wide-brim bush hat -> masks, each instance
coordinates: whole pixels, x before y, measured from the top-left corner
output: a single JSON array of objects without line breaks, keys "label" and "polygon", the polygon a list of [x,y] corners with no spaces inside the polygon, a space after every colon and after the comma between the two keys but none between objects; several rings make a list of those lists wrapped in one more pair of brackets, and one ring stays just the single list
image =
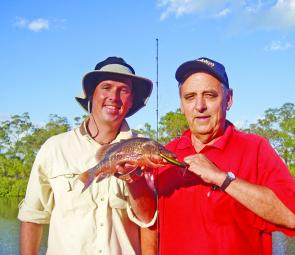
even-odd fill
[{"label": "wide-brim bush hat", "polygon": [[83,77],[82,82],[83,90],[81,95],[76,97],[75,98],[80,105],[88,112],[91,112],[90,106],[90,102],[89,100],[92,96],[96,87],[101,81],[106,80],[110,80],[116,77],[123,77],[131,79],[132,83],[133,99],[133,105],[125,116],[128,117],[132,115],[140,109],[145,106],[149,98],[152,91],[153,85],[152,81],[146,78],[135,75],[135,72],[131,65],[127,64],[123,58],[117,57],[109,57],[103,61],[98,63],[95,67],[94,71],[88,73]]},{"label": "wide-brim bush hat", "polygon": [[199,72],[204,72],[209,74],[213,76],[217,79],[225,86],[229,88],[228,76],[227,75],[224,65],[214,60],[205,57],[201,57],[194,60],[187,61],[180,65],[176,71],[175,76],[176,79],[179,83],[180,86],[191,74]]}]

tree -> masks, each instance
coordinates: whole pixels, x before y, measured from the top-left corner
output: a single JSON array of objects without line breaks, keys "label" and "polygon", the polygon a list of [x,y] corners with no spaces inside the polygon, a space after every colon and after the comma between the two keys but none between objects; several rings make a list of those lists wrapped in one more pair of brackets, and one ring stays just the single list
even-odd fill
[{"label": "tree", "polygon": [[33,125],[27,112],[20,115],[12,115],[10,119],[10,120],[3,121],[1,122],[0,131],[0,152],[5,154],[11,157],[17,157],[19,153],[19,150],[21,146],[21,139],[31,133],[33,129]]},{"label": "tree", "polygon": [[70,126],[66,118],[55,115],[50,115],[50,121],[43,127],[35,127],[30,120],[28,113],[25,113],[21,115],[14,115],[8,120],[1,122],[0,129],[0,147],[1,151],[0,166],[0,172],[2,176],[5,176],[19,178],[28,178],[35,157],[42,144],[50,137],[69,130]]},{"label": "tree", "polygon": [[257,123],[251,124],[244,131],[258,134],[267,138],[272,145],[283,159],[290,169],[295,176],[295,170],[294,166],[295,162],[295,107],[293,103],[285,103],[282,107],[278,108],[271,108],[265,111],[263,118],[257,120]]},{"label": "tree", "polygon": [[[176,137],[181,136],[181,135],[188,127],[187,121],[186,120],[184,116],[180,111],[180,109],[178,109],[174,112],[170,111],[165,116],[161,117],[159,124],[159,142],[163,144],[167,143],[168,142]],[[146,123],[145,122],[144,128],[137,130],[137,132],[142,134],[147,137],[154,139],[156,139],[156,130],[152,129],[150,124]]]},{"label": "tree", "polygon": [[36,155],[40,148],[43,143],[49,138],[55,135],[68,131],[70,128],[67,118],[56,115],[49,115],[49,121],[44,127],[34,128],[33,132],[25,137],[20,141],[22,145],[21,148],[23,164],[24,164],[26,170],[24,172],[26,176],[28,176]]},{"label": "tree", "polygon": [[[49,116],[49,121],[44,126],[39,127],[31,122],[28,112],[21,115],[12,115],[9,120],[0,122],[0,196],[23,196],[25,192],[28,179],[35,157],[42,144],[50,137],[67,131],[72,127],[69,125],[67,118],[59,116],[55,114]],[[76,123],[81,118],[75,118]]]},{"label": "tree", "polygon": [[162,143],[166,143],[175,138],[181,136],[182,133],[188,128],[188,124],[186,120],[184,115],[181,113],[180,109],[178,109],[174,112],[170,111],[165,116],[161,117],[160,122],[160,129],[159,127],[160,133],[160,139]]},{"label": "tree", "polygon": [[156,140],[157,138],[156,130],[154,129],[152,129],[151,125],[149,123],[145,123],[144,126],[144,128],[140,128],[139,130],[134,130],[137,132],[141,134],[145,137],[146,137]]}]

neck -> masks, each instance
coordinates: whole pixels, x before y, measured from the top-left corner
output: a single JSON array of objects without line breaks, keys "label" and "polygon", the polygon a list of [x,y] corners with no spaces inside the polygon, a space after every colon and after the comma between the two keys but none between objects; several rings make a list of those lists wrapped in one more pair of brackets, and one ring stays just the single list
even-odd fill
[{"label": "neck", "polygon": [[93,139],[97,142],[102,145],[111,143],[116,137],[120,129],[120,126],[111,126],[106,124],[100,123],[96,120],[94,118],[92,114],[86,124],[86,125],[88,132]]},{"label": "neck", "polygon": [[200,152],[205,146],[213,143],[219,138],[217,137],[213,139],[209,136],[203,137],[205,136],[197,136],[193,134],[191,135],[192,143],[193,147],[195,148],[196,152]]},{"label": "neck", "polygon": [[191,136],[192,144],[197,152],[199,152],[207,145],[213,144],[213,143],[221,137],[224,133],[228,125],[227,121],[220,130],[219,132],[202,135],[192,133]]}]

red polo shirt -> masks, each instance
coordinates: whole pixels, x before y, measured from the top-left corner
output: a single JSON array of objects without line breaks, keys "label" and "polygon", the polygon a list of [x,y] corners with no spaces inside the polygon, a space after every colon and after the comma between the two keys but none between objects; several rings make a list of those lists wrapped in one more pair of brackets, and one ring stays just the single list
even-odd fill
[{"label": "red polo shirt", "polygon": [[[191,255],[196,254],[205,255],[229,255],[242,254],[249,255],[273,253],[271,231],[281,231],[289,235],[295,235],[295,230],[287,229],[270,223],[257,216],[226,193],[218,190],[212,190],[210,185],[205,183],[193,173],[187,172],[183,177],[182,170],[175,166],[169,166],[160,169],[158,178],[160,234],[160,255]],[[229,125],[224,134],[214,144],[205,146],[200,153],[204,154],[222,170],[234,172],[236,176],[255,184],[266,186],[273,190],[286,206],[295,212],[295,182],[284,163],[274,150],[269,144],[267,140],[259,136],[240,132],[235,129],[233,125]],[[196,154],[191,142],[191,131],[186,131],[181,137],[174,140],[167,145],[169,149],[175,152],[180,160],[189,155]]]}]

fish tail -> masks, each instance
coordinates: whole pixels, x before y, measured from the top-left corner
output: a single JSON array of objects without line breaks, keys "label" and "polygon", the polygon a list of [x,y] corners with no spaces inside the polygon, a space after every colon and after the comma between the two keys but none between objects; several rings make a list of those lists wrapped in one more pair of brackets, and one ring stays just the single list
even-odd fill
[{"label": "fish tail", "polygon": [[84,188],[83,186],[82,192],[83,192],[88,188],[95,178],[95,174],[91,171],[87,171],[83,173],[82,173],[79,178],[79,180],[81,180],[84,184]]}]

